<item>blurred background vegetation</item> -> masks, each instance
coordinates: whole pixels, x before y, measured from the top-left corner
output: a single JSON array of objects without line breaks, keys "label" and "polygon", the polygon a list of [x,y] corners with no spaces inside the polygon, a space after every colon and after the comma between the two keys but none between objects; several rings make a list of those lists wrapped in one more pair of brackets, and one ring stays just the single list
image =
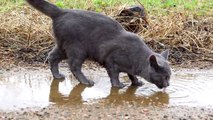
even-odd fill
[{"label": "blurred background vegetation", "polygon": [[[213,11],[213,0],[48,0],[51,2],[62,8],[68,8],[87,9],[92,10],[97,12],[101,12],[103,11],[107,8],[111,8],[125,6],[130,6],[132,5],[139,4],[139,2],[144,5],[148,12],[154,14],[164,14],[166,15],[168,10],[179,11],[183,11],[186,13],[191,13],[199,15],[212,15]],[[0,12],[5,12],[15,8],[20,8],[24,5],[26,4],[25,0],[1,0],[0,3]]]},{"label": "blurred background vegetation", "polygon": [[[143,38],[146,43],[153,49],[158,52],[162,51],[169,48],[171,50],[170,58],[171,64],[178,64],[182,65],[197,61],[209,61],[213,66],[213,0],[48,0],[52,3],[56,4],[58,7],[70,9],[82,9],[96,11],[111,17],[118,21],[126,28],[136,28],[129,31],[136,33]],[[12,63],[18,64],[23,61],[31,64],[37,62],[44,62],[48,53],[54,45],[54,38],[52,34],[51,21],[49,18],[28,5],[25,0],[0,0],[0,63],[8,63],[9,60]],[[140,18],[127,16],[127,18],[118,17],[118,14],[124,9],[136,5],[140,5],[141,3],[144,7],[147,14],[148,27],[144,27]]]}]

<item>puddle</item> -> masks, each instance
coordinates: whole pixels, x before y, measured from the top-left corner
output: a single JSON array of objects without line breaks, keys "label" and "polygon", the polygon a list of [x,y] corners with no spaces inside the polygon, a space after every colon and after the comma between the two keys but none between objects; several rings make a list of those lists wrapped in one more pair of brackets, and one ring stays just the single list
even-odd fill
[{"label": "puddle", "polygon": [[[167,93],[164,93],[152,84],[145,82],[146,84],[141,87],[132,87],[128,85],[124,88],[119,90],[111,87],[110,81],[104,69],[94,70],[84,70],[84,72],[88,78],[95,81],[95,85],[92,87],[87,87],[83,85],[78,84],[77,80],[72,76],[71,77],[70,72],[63,68],[61,72],[66,73],[67,78],[63,81],[53,80],[49,70],[31,69],[21,69],[10,71],[0,71],[0,110],[12,110],[29,107],[46,107],[52,104],[57,105],[67,105],[74,106],[88,104],[99,104],[110,105],[108,104],[119,105],[129,103],[143,106],[152,105],[160,106],[161,105],[167,105],[176,106],[180,105],[195,106],[213,106],[213,70],[174,70],[171,79],[171,86],[167,88]],[[122,73],[121,78],[126,84],[130,84],[130,82],[126,76]]]}]

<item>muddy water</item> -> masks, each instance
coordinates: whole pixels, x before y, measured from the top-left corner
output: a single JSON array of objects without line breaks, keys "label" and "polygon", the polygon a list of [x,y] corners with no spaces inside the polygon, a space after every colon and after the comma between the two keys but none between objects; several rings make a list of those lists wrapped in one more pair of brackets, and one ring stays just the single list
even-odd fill
[{"label": "muddy water", "polygon": [[7,71],[0,71],[0,110],[12,110],[21,108],[32,107],[46,107],[50,105],[66,105],[75,106],[87,104],[120,105],[128,103],[142,106],[153,105],[161,106],[162,105],[179,106],[177,105],[198,106],[204,106],[213,107],[213,69],[209,70],[189,70],[185,69],[179,70],[173,70],[173,74],[171,78],[171,86],[167,88],[167,92],[164,93],[152,84],[146,82],[142,79],[145,83],[145,85],[141,87],[133,87],[129,86],[130,82],[124,73],[121,76],[122,81],[128,86],[122,89],[111,88],[111,85],[108,77],[104,69],[92,70],[84,70],[84,72],[88,78],[95,81],[95,85],[92,87],[87,87],[78,83],[77,81],[70,73],[66,68],[63,68],[62,71],[67,76],[65,80],[53,80],[49,70],[39,69],[27,69],[19,68],[19,69]]}]

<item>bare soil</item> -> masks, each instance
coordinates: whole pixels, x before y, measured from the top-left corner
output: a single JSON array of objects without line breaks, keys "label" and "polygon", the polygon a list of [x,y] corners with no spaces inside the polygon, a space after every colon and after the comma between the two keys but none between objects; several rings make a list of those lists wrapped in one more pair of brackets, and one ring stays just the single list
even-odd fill
[{"label": "bare soil", "polygon": [[87,105],[83,107],[79,105],[79,108],[62,106],[53,106],[46,108],[36,109],[38,108],[30,109],[23,109],[19,111],[11,112],[0,112],[0,119],[7,120],[19,120],[21,119],[26,120],[30,119],[39,120],[47,120],[51,119],[64,120],[85,120],[89,119],[96,120],[127,120],[125,119],[133,120],[131,119],[138,120],[142,120],[140,119],[147,120],[212,120],[213,118],[213,109],[211,108],[206,108],[188,107],[184,106],[174,107],[143,107],[131,105],[120,106],[116,106],[110,105],[112,106],[91,105]]}]

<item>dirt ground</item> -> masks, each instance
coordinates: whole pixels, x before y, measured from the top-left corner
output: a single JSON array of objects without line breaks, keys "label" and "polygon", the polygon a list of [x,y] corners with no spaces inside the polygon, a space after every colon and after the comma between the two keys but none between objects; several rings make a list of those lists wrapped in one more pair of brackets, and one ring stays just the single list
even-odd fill
[{"label": "dirt ground", "polygon": [[175,107],[150,107],[152,106],[147,107],[143,107],[131,105],[113,106],[114,105],[109,106],[95,105],[85,105],[82,107],[83,106],[78,106],[78,108],[74,107],[58,106],[51,106],[46,108],[36,109],[38,108],[30,109],[22,109],[21,111],[11,112],[0,112],[0,119],[5,120],[21,120],[19,119],[26,120],[32,119],[35,120],[47,120],[51,119],[64,120],[85,120],[89,119],[94,120],[127,120],[125,119],[134,120],[187,120],[213,120],[213,110],[212,108],[188,107],[181,106]]}]

